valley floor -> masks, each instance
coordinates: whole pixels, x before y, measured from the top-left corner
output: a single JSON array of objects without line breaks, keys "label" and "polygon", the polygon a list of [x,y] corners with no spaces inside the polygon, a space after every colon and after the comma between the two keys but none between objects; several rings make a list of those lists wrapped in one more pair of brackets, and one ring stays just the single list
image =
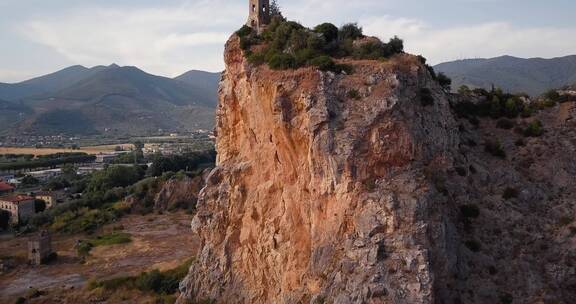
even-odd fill
[{"label": "valley floor", "polygon": [[80,297],[87,296],[82,291],[90,280],[100,280],[129,275],[136,275],[144,271],[173,269],[192,256],[196,245],[193,234],[189,233],[191,216],[183,212],[175,213],[140,215],[130,215],[115,223],[103,227],[99,232],[108,232],[119,229],[131,235],[132,242],[125,244],[97,247],[92,250],[85,263],[81,263],[74,248],[77,240],[90,238],[85,235],[53,235],[53,250],[58,253],[58,260],[48,265],[34,267],[26,265],[27,238],[23,237],[0,239],[0,257],[12,257],[16,264],[9,272],[0,275],[0,303],[13,303],[16,298],[27,295],[33,287],[44,294],[32,303],[72,303],[67,300],[72,294]]}]

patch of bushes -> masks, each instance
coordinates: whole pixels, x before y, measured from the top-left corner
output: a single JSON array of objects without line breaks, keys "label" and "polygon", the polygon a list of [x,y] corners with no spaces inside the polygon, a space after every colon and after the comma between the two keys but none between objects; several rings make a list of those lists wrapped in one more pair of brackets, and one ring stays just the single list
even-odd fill
[{"label": "patch of bushes", "polygon": [[356,89],[352,89],[347,92],[347,96],[348,98],[357,100],[361,99],[360,93]]},{"label": "patch of bushes", "polygon": [[165,156],[158,154],[153,157],[151,161],[152,163],[146,172],[146,176],[161,176],[165,173],[170,172],[175,172],[184,171],[189,172],[200,171],[207,168],[213,167],[215,162],[216,156],[215,150],[210,150],[208,151],[204,151],[189,153],[182,155]]},{"label": "patch of bushes", "polygon": [[537,137],[541,136],[544,132],[542,121],[536,120],[532,122],[531,122],[523,132],[523,135],[527,137]]},{"label": "patch of bushes", "polygon": [[80,208],[82,209],[68,211],[55,217],[53,222],[50,227],[53,231],[72,234],[77,233],[91,233],[108,223],[120,218],[123,215],[111,209],[91,209],[87,207]]},{"label": "patch of bushes", "polygon": [[100,246],[107,246],[119,244],[123,244],[130,243],[132,240],[130,234],[126,233],[117,232],[113,232],[113,233],[103,235],[93,238],[88,241],[91,244],[95,247]]},{"label": "patch of bushes", "polygon": [[419,92],[419,96],[422,106],[429,106],[434,105],[434,98],[430,89],[426,88],[421,88]]},{"label": "patch of bushes", "polygon": [[476,117],[489,117],[494,119],[507,118],[512,119],[519,116],[526,117],[530,117],[535,110],[531,104],[524,103],[523,98],[526,97],[522,94],[515,95],[513,94],[505,93],[500,89],[493,89],[491,92],[483,89],[477,89],[471,90],[467,87],[462,87],[459,91],[462,96],[468,98],[474,95],[477,99],[481,101],[476,104],[466,100],[454,104],[453,107],[458,116],[463,118]]},{"label": "patch of bushes", "polygon": [[498,157],[504,159],[506,158],[506,153],[501,143],[497,140],[488,140],[485,145],[485,151],[493,156]]},{"label": "patch of bushes", "polygon": [[88,285],[88,289],[102,288],[106,290],[116,290],[121,288],[132,289],[138,289],[144,292],[153,292],[157,294],[166,294],[164,295],[174,294],[178,289],[179,282],[186,276],[193,260],[188,260],[183,264],[173,269],[163,272],[156,270],[148,272],[142,272],[139,276],[122,277],[101,281],[90,281]]},{"label": "patch of bushes", "polygon": [[293,55],[287,54],[274,54],[268,62],[269,65],[271,69],[277,70],[281,70],[292,69],[296,67],[296,60]]},{"label": "patch of bushes", "polygon": [[439,73],[436,78],[440,86],[445,90],[449,91],[451,88],[452,81],[448,76],[443,73]]},{"label": "patch of bushes", "polygon": [[[352,56],[358,59],[383,59],[402,52],[404,48],[402,40],[396,37],[392,38],[389,43],[375,42],[368,42],[355,47],[353,41],[364,37],[361,27],[354,23],[346,24],[339,29],[331,23],[324,23],[317,26],[312,30],[304,27],[298,23],[287,20],[280,16],[274,16],[266,30],[260,36],[248,26],[244,26],[236,32],[240,40],[240,46],[244,51],[249,62],[256,65],[266,63],[273,69],[278,70],[295,69],[306,66],[315,66],[324,71],[330,71],[338,73],[344,72],[348,74],[352,72],[349,66],[336,64],[332,58],[340,58]],[[252,45],[264,45],[258,52],[252,52]]]},{"label": "patch of bushes", "polygon": [[20,297],[16,299],[15,304],[26,304],[27,302],[25,298],[24,297]]}]

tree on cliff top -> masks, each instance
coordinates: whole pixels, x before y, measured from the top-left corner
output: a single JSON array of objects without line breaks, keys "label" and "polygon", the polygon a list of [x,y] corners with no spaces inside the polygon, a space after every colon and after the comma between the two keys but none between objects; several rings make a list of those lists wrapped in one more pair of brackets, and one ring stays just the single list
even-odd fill
[{"label": "tree on cliff top", "polygon": [[270,15],[273,16],[282,16],[281,8],[277,1],[275,0],[273,0],[270,5]]}]

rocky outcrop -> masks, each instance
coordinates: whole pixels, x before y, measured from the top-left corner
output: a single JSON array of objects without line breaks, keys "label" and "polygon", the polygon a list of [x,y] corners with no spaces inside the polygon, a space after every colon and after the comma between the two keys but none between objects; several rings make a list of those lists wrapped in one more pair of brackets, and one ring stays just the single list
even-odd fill
[{"label": "rocky outcrop", "polygon": [[194,177],[193,178],[187,177],[180,179],[171,179],[164,183],[159,192],[155,195],[154,202],[154,210],[164,211],[178,209],[193,209],[197,201],[198,194],[204,186],[206,177],[209,171],[205,171],[204,173]]},{"label": "rocky outcrop", "polygon": [[[387,61],[343,61],[355,67],[352,75],[337,75],[308,68],[291,71],[273,71],[265,66],[251,66],[245,59],[235,36],[226,45],[225,57],[227,68],[220,86],[220,102],[217,114],[217,166],[210,174],[199,196],[197,213],[191,227],[201,240],[200,250],[187,278],[181,284],[181,303],[186,299],[215,299],[220,303],[566,303],[576,297],[574,239],[576,228],[574,221],[576,173],[573,160],[576,150],[573,103],[567,103],[537,115],[547,129],[544,137],[525,138],[513,129],[498,129],[494,120],[485,119],[473,124],[452,114],[449,96],[440,88],[417,58],[409,55],[399,55]],[[507,154],[505,160],[485,153],[484,142],[498,140]],[[516,118],[517,131],[527,126],[533,118]]]},{"label": "rocky outcrop", "polygon": [[[308,68],[291,71],[271,71],[266,66],[256,67],[247,64],[234,36],[226,46],[225,58],[227,69],[220,87],[220,102],[217,113],[217,168],[212,171],[202,192],[192,227],[202,240],[202,249],[181,288],[184,296],[197,299],[212,298],[225,303],[301,303],[329,299],[335,303],[434,303],[436,289],[442,289],[457,261],[453,249],[457,236],[445,212],[446,200],[434,184],[443,167],[451,167],[452,153],[458,147],[458,129],[445,94],[415,57],[403,54],[385,62],[369,61],[349,61],[354,68],[353,75],[337,75]],[[423,106],[422,94],[433,96],[433,105]]]}]

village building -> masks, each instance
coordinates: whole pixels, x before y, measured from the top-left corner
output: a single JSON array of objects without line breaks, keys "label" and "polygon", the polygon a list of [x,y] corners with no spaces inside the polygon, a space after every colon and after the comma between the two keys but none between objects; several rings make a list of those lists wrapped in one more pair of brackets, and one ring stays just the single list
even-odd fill
[{"label": "village building", "polygon": [[0,195],[3,195],[13,193],[15,189],[15,187],[8,183],[4,181],[0,181]]},{"label": "village building", "polygon": [[247,25],[256,30],[258,34],[261,34],[265,28],[270,22],[271,18],[270,13],[270,0],[250,0],[249,3],[250,7],[249,8],[249,17]]},{"label": "village building", "polygon": [[18,224],[23,221],[35,214],[35,199],[31,196],[16,194],[17,195],[12,195],[0,197],[0,209],[10,212],[10,222],[13,224]]},{"label": "village building", "polygon": [[55,193],[46,191],[44,192],[38,192],[34,193],[35,200],[36,199],[41,200],[45,202],[46,206],[46,209],[52,208],[57,202],[57,198]]},{"label": "village building", "polygon": [[29,175],[33,177],[42,182],[46,182],[51,179],[59,176],[63,173],[61,169],[47,169],[49,170],[44,170],[28,172],[27,175]]},{"label": "village building", "polygon": [[28,242],[28,257],[30,265],[40,265],[45,263],[49,261],[54,255],[52,251],[51,240],[50,234],[46,231],[41,231],[38,235],[30,238]]}]

